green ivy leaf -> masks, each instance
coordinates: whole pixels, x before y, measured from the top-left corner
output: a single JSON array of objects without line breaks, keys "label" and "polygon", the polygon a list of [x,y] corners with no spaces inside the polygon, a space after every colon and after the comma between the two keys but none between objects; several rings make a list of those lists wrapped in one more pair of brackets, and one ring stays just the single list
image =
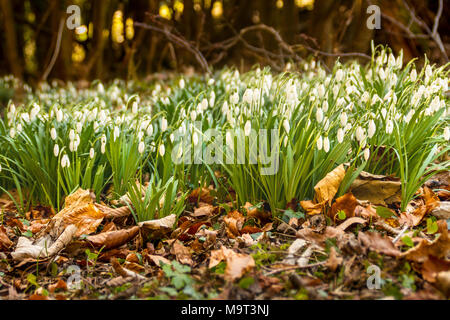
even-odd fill
[{"label": "green ivy leaf", "polygon": [[402,237],[402,242],[406,245],[410,247],[413,247],[414,245],[413,241],[412,240],[409,236],[406,236]]},{"label": "green ivy leaf", "polygon": [[389,209],[385,207],[379,206],[377,207],[376,208],[376,213],[381,217],[386,219],[388,218],[395,217],[394,213]]}]

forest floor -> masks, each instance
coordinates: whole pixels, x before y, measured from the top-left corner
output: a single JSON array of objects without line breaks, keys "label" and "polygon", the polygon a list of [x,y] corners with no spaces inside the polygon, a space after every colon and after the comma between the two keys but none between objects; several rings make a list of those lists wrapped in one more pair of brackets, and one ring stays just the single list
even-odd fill
[{"label": "forest floor", "polygon": [[[447,299],[450,293],[450,239],[448,233],[450,188],[448,171],[430,179],[420,191],[409,213],[397,214],[395,201],[388,206],[393,209],[391,216],[374,209],[368,201],[358,200],[351,192],[316,210],[301,212],[300,207],[308,208],[308,203],[291,203],[290,208],[275,218],[265,210],[267,206],[263,203],[256,205],[247,204],[239,210],[231,210],[228,204],[216,204],[215,190],[211,188],[196,189],[189,195],[187,208],[176,223],[173,215],[136,226],[128,207],[112,208],[95,202],[89,192],[80,189],[66,199],[65,208],[56,215],[47,207],[35,207],[23,217],[14,212],[12,201],[5,196],[1,198],[0,237],[0,299],[320,299]],[[56,240],[57,230],[63,231]]]}]

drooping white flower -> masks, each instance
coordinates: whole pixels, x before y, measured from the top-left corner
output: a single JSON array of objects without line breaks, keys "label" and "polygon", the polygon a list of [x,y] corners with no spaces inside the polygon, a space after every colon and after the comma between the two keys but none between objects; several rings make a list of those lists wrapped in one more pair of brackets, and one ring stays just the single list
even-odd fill
[{"label": "drooping white flower", "polygon": [[330,149],[330,145],[329,140],[327,136],[325,136],[323,140],[323,148],[326,153],[328,153],[328,152]]},{"label": "drooping white flower", "polygon": [[143,141],[140,141],[139,145],[138,146],[138,151],[141,155],[143,153],[145,149],[145,145]]},{"label": "drooping white flower", "polygon": [[194,132],[192,137],[194,146],[198,146],[197,145],[199,141],[198,135],[197,132]]},{"label": "drooping white flower", "polygon": [[283,124],[283,126],[287,134],[289,134],[290,129],[290,125],[288,120],[286,119],[284,119]]},{"label": "drooping white flower", "polygon": [[327,113],[326,112],[328,111],[329,105],[326,99],[322,104],[322,106],[323,112]]},{"label": "drooping white flower", "polygon": [[67,155],[68,154],[64,154],[62,158],[61,159],[61,166],[62,168],[69,167],[70,167],[70,161]]},{"label": "drooping white flower", "polygon": [[59,146],[60,145],[56,144],[54,146],[53,152],[55,157],[58,157],[59,153]]},{"label": "drooping white flower", "polygon": [[138,112],[138,103],[135,99],[135,101],[133,101],[132,106],[132,112],[133,114],[137,114]]},{"label": "drooping white flower", "polygon": [[323,112],[321,108],[318,108],[316,112],[316,119],[318,123],[321,123],[323,119]]},{"label": "drooping white flower", "polygon": [[416,69],[412,69],[410,73],[410,80],[413,82],[415,82],[417,78],[417,73]]},{"label": "drooping white flower", "polygon": [[319,136],[319,137],[316,143],[317,145],[318,150],[321,150],[323,146],[323,140],[322,136]]},{"label": "drooping white flower", "polygon": [[342,69],[338,69],[336,72],[336,81],[339,82],[343,80],[344,73]]},{"label": "drooping white flower", "polygon": [[371,138],[374,136],[376,130],[376,126],[374,120],[371,119],[369,122],[368,127],[368,137]]},{"label": "drooping white flower", "polygon": [[179,82],[179,87],[182,89],[184,89],[185,85],[185,81],[182,77]]},{"label": "drooping white flower", "polygon": [[246,120],[248,121],[246,122],[244,128],[244,132],[245,136],[249,136],[251,131],[251,124],[250,120]]},{"label": "drooping white flower", "polygon": [[197,114],[195,110],[192,110],[190,114],[191,120],[194,121],[195,121],[195,120],[197,116]]},{"label": "drooping white flower", "polygon": [[342,112],[340,116],[340,123],[342,127],[345,127],[347,123],[348,119],[346,112]]},{"label": "drooping white flower", "polygon": [[89,153],[90,158],[93,159],[95,155],[95,151],[93,147],[91,147]]},{"label": "drooping white flower", "polygon": [[392,120],[390,119],[388,119],[386,125],[386,132],[387,134],[391,134],[392,133],[394,128],[394,124]]},{"label": "drooping white flower", "polygon": [[75,136],[75,132],[72,128],[69,132],[69,140],[72,141],[74,140]]},{"label": "drooping white flower", "polygon": [[365,134],[363,128],[360,126],[359,126],[356,128],[355,135],[356,140],[360,142],[361,141],[365,138]]},{"label": "drooping white flower", "polygon": [[104,154],[106,150],[105,151],[106,147],[106,143],[102,143],[101,146],[101,153]]},{"label": "drooping white flower", "polygon": [[444,139],[449,140],[450,140],[450,130],[448,126],[444,128]]},{"label": "drooping white flower", "polygon": [[337,139],[339,143],[342,143],[344,138],[344,134],[345,134],[343,129],[341,128],[339,128],[337,132]]},{"label": "drooping white flower", "polygon": [[81,122],[77,122],[76,127],[76,131],[79,133],[83,132],[82,131],[82,124]]},{"label": "drooping white flower", "polygon": [[9,132],[10,137],[13,138],[14,138],[16,134],[16,130],[12,127]]},{"label": "drooping white flower", "polygon": [[57,132],[55,128],[53,126],[50,131],[51,138],[52,140],[56,140],[57,136]]},{"label": "drooping white flower", "polygon": [[245,90],[243,97],[243,101],[248,104],[251,104],[253,100],[253,90],[250,88],[249,88]]},{"label": "drooping white flower", "polygon": [[235,104],[239,103],[239,93],[240,92],[236,91],[232,94],[234,95],[231,95],[230,100],[231,103],[235,105]]},{"label": "drooping white flower", "polygon": [[161,131],[163,132],[167,130],[168,124],[167,120],[166,118],[162,118],[161,123]]},{"label": "drooping white flower", "polygon": [[369,161],[368,160],[370,156],[370,149],[368,148],[367,147],[364,151],[364,157],[365,161]]},{"label": "drooping white flower", "polygon": [[114,127],[113,136],[113,141],[115,142],[118,137],[120,136],[120,128],[117,126]]},{"label": "drooping white flower", "polygon": [[58,109],[56,113],[56,120],[57,122],[61,122],[63,119],[63,113],[61,109]]},{"label": "drooping white flower", "polygon": [[162,157],[164,156],[165,152],[165,148],[164,144],[161,144],[159,147],[159,153],[161,156]]}]

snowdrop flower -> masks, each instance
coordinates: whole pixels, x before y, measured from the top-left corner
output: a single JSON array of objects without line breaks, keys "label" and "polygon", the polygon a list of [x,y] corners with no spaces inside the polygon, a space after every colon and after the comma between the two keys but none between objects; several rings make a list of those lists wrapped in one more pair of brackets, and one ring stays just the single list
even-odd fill
[{"label": "snowdrop flower", "polygon": [[339,143],[342,143],[344,138],[344,129],[340,128],[339,128],[337,132],[337,139]]},{"label": "snowdrop flower", "polygon": [[369,101],[370,97],[369,93],[366,90],[361,97],[361,101],[364,103],[367,103]]},{"label": "snowdrop flower", "polygon": [[51,138],[52,140],[56,140],[57,136],[57,133],[55,128],[53,126],[50,131]]},{"label": "snowdrop flower", "polygon": [[283,126],[287,134],[289,134],[290,129],[290,125],[288,120],[286,119],[284,119],[283,124]]},{"label": "snowdrop flower", "polygon": [[175,138],[174,134],[172,132],[169,136],[170,142],[171,140],[172,144]]},{"label": "snowdrop flower", "polygon": [[69,143],[69,148],[70,152],[74,152],[75,150],[75,143],[72,139]]},{"label": "snowdrop flower", "polygon": [[90,159],[93,159],[95,155],[95,151],[93,147],[91,147],[89,153]]},{"label": "snowdrop flower", "polygon": [[30,122],[30,118],[29,114],[25,112],[26,113],[22,113],[21,116],[22,120],[27,123]]},{"label": "snowdrop flower", "polygon": [[381,110],[381,114],[383,118],[386,118],[387,112],[386,108],[383,107]]},{"label": "snowdrop flower", "polygon": [[355,136],[356,140],[360,142],[365,138],[365,136],[363,128],[360,126],[359,125],[356,129]]},{"label": "snowdrop flower", "polygon": [[328,153],[328,152],[330,149],[330,145],[329,140],[327,136],[325,136],[325,138],[323,140],[323,148],[326,153]]},{"label": "snowdrop flower", "polygon": [[449,140],[450,140],[450,130],[448,126],[446,128],[445,126],[444,133],[444,139]]},{"label": "snowdrop flower", "polygon": [[347,123],[348,119],[347,115],[344,111],[342,114],[341,112],[340,119],[340,123],[342,127],[345,127]]},{"label": "snowdrop flower", "polygon": [[81,122],[77,122],[76,127],[76,131],[79,133],[83,132],[82,131],[82,124]]},{"label": "snowdrop flower", "polygon": [[198,135],[197,132],[194,132],[192,137],[194,146],[198,146],[197,145],[199,141]]},{"label": "snowdrop flower", "polygon": [[138,146],[138,151],[141,155],[143,153],[145,149],[145,145],[143,141],[140,141],[139,145]]},{"label": "snowdrop flower", "polygon": [[161,156],[162,157],[164,156],[165,152],[165,148],[164,144],[161,144],[159,148],[159,153]]},{"label": "snowdrop flower", "polygon": [[318,150],[321,150],[323,146],[323,140],[322,136],[319,136],[319,137],[316,143],[317,145]]},{"label": "snowdrop flower", "polygon": [[106,144],[106,136],[104,133],[101,137],[101,144]]},{"label": "snowdrop flower", "polygon": [[318,108],[316,114],[316,119],[318,123],[321,123],[323,119],[324,115],[323,117],[323,112],[321,108]]},{"label": "snowdrop flower", "polygon": [[250,120],[246,120],[248,121],[246,122],[244,128],[244,132],[245,136],[249,136],[251,131],[251,124]]},{"label": "snowdrop flower", "polygon": [[63,119],[63,113],[61,109],[60,109],[56,111],[56,120],[57,122],[61,122]]},{"label": "snowdrop flower", "polygon": [[233,95],[230,98],[230,102],[235,105],[235,104],[239,103],[239,95],[238,91],[235,91]]},{"label": "snowdrop flower", "polygon": [[336,80],[337,82],[341,82],[343,79],[344,73],[342,69],[338,69],[336,72]]},{"label": "snowdrop flower", "polygon": [[54,146],[53,152],[55,157],[58,157],[59,153],[59,146],[60,145],[56,144]]},{"label": "snowdrop flower", "polygon": [[68,154],[64,154],[61,160],[61,166],[62,168],[69,167],[70,165],[70,161],[67,155]]},{"label": "snowdrop flower", "polygon": [[120,128],[117,126],[114,127],[113,136],[113,141],[115,142],[118,137],[120,136]]},{"label": "snowdrop flower", "polygon": [[247,103],[247,104],[251,104],[251,103],[253,100],[253,93],[252,89],[248,88],[250,89],[246,89],[243,96],[243,101]]},{"label": "snowdrop flower", "polygon": [[208,106],[208,101],[205,97],[201,102],[201,104],[200,105],[202,110],[205,111],[207,110]]},{"label": "snowdrop flower", "polygon": [[410,78],[412,82],[415,82],[417,78],[417,73],[416,69],[412,69],[410,73]]},{"label": "snowdrop flower", "polygon": [[184,89],[185,85],[185,82],[183,78],[181,78],[179,82],[179,87],[182,89]]},{"label": "snowdrop flower", "polygon": [[69,132],[69,140],[72,141],[73,141],[75,137],[75,133],[73,129],[72,128]]},{"label": "snowdrop flower", "polygon": [[415,112],[412,108],[408,113],[408,114],[404,116],[404,121],[407,123],[409,123],[411,120]]},{"label": "snowdrop flower", "polygon": [[106,150],[105,151],[106,143],[102,143],[101,146],[101,153],[104,154]]},{"label": "snowdrop flower", "polygon": [[133,114],[137,114],[138,112],[138,102],[136,101],[135,100],[132,104],[132,112]]},{"label": "snowdrop flower", "polygon": [[374,121],[372,119],[369,121],[368,128],[368,137],[371,138],[374,136],[376,130],[376,126]]},{"label": "snowdrop flower", "polygon": [[392,120],[390,119],[389,119],[386,124],[386,132],[387,134],[391,134],[393,131],[394,125]]},{"label": "snowdrop flower", "polygon": [[425,67],[425,75],[428,79],[429,78],[432,76],[432,69],[430,65],[427,65],[426,69]]},{"label": "snowdrop flower", "polygon": [[226,114],[227,113],[229,109],[228,106],[228,102],[226,101],[225,100],[222,106],[222,113]]},{"label": "snowdrop flower", "polygon": [[209,103],[210,106],[213,107],[215,103],[215,93],[216,92],[212,91],[210,96]]},{"label": "snowdrop flower", "polygon": [[164,132],[167,130],[168,124],[167,120],[166,118],[162,118],[161,123],[161,131]]},{"label": "snowdrop flower", "polygon": [[192,110],[190,114],[191,120],[194,121],[195,121],[195,120],[197,116],[197,114],[195,110]]},{"label": "snowdrop flower", "polygon": [[107,118],[107,114],[106,114],[105,110],[101,110],[99,113],[99,121],[102,123],[106,122]]},{"label": "snowdrop flower", "polygon": [[325,88],[323,84],[320,84],[317,89],[317,91],[319,98],[322,98],[325,94]]},{"label": "snowdrop flower", "polygon": [[326,112],[328,111],[329,105],[327,101],[325,100],[322,105],[323,112],[327,113]]},{"label": "snowdrop flower", "polygon": [[149,124],[146,130],[147,135],[150,136],[153,134],[153,125],[151,124]]},{"label": "snowdrop flower", "polygon": [[368,160],[370,156],[370,152],[369,148],[366,148],[364,151],[364,157],[365,161],[369,161]]}]

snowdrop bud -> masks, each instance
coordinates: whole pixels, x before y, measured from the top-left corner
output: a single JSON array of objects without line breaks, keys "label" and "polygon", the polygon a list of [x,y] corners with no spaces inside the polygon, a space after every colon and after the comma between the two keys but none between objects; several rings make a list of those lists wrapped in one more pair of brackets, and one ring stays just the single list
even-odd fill
[{"label": "snowdrop bud", "polygon": [[250,120],[246,120],[248,121],[246,122],[244,128],[244,132],[245,136],[249,136],[251,131],[251,124]]},{"label": "snowdrop bud", "polygon": [[82,131],[82,124],[81,122],[77,122],[76,127],[76,131],[79,133],[83,132]]},{"label": "snowdrop bud", "polygon": [[229,109],[228,108],[228,102],[226,101],[225,100],[222,106],[222,113],[226,114],[227,113]]},{"label": "snowdrop bud", "polygon": [[50,129],[51,138],[52,140],[56,140],[57,136],[57,133],[55,128],[54,127]]},{"label": "snowdrop bud", "polygon": [[150,124],[149,125],[147,128],[146,132],[148,136],[151,136],[153,133],[153,126],[154,125]]},{"label": "snowdrop bud", "polygon": [[55,157],[58,157],[59,153],[59,146],[60,145],[56,144],[54,146],[53,152]]},{"label": "snowdrop bud", "polygon": [[448,126],[444,129],[444,139],[449,140],[450,140],[450,130]]},{"label": "snowdrop bud", "polygon": [[425,75],[428,79],[429,78],[432,76],[432,69],[430,65],[427,65],[426,69],[425,70]]},{"label": "snowdrop bud", "polygon": [[190,114],[192,122],[193,120],[194,122],[197,116],[197,114],[195,110],[192,110]]},{"label": "snowdrop bud", "polygon": [[164,156],[165,152],[165,148],[164,144],[161,144],[159,148],[159,153],[161,156],[162,157]]},{"label": "snowdrop bud", "polygon": [[411,73],[410,71],[410,78],[412,82],[415,82],[417,78],[417,71],[415,69],[412,69]]},{"label": "snowdrop bud", "polygon": [[247,104],[251,104],[251,103],[253,99],[253,93],[252,89],[248,88],[250,89],[246,89],[246,91],[244,93],[243,97],[243,101],[247,103]]},{"label": "snowdrop bud", "polygon": [[73,129],[72,128],[69,132],[69,140],[73,141],[75,137],[75,133]]},{"label": "snowdrop bud", "polygon": [[374,136],[376,130],[376,126],[374,121],[372,119],[369,121],[368,130],[368,137],[371,138]]},{"label": "snowdrop bud", "polygon": [[322,105],[323,112],[327,113],[326,112],[328,111],[329,105],[327,101],[325,100]]},{"label": "snowdrop bud", "polygon": [[337,132],[337,139],[339,143],[342,143],[344,138],[344,130],[341,128],[339,128]]},{"label": "snowdrop bud", "polygon": [[193,138],[192,136],[194,146],[198,146],[197,145],[199,141],[197,132],[194,132],[193,134]]},{"label": "snowdrop bud", "polygon": [[212,91],[210,96],[209,103],[210,107],[213,107],[215,103],[215,93],[216,92]]},{"label": "snowdrop bud", "polygon": [[326,136],[323,140],[323,148],[326,153],[328,153],[328,152],[330,149],[330,145],[328,137]]},{"label": "snowdrop bud", "polygon": [[336,81],[339,82],[343,80],[344,73],[342,69],[338,69],[336,73]]},{"label": "snowdrop bud", "polygon": [[12,114],[14,114],[16,110],[15,104],[13,103],[11,103],[10,108],[11,115]]},{"label": "snowdrop bud", "polygon": [[325,88],[323,84],[320,84],[317,89],[318,96],[321,98],[325,95]]},{"label": "snowdrop bud", "polygon": [[317,145],[318,150],[321,150],[323,146],[323,140],[322,136],[319,136],[319,137],[316,143]]},{"label": "snowdrop bud", "polygon": [[132,104],[132,112],[133,114],[137,114],[138,112],[138,102],[136,101],[135,100]]},{"label": "snowdrop bud", "polygon": [[101,145],[101,153],[104,154],[106,150],[105,149],[106,145],[107,144],[103,143]]},{"label": "snowdrop bud", "polygon": [[288,120],[286,119],[284,119],[283,124],[283,126],[287,134],[289,134],[290,129],[290,125]]},{"label": "snowdrop bud", "polygon": [[318,108],[316,114],[316,119],[318,123],[321,123],[323,119],[323,112],[321,108]]},{"label": "snowdrop bud", "polygon": [[386,124],[386,132],[387,134],[391,134],[393,131],[394,125],[392,120],[390,119],[389,119]]},{"label": "snowdrop bud", "polygon": [[95,155],[95,151],[93,147],[91,147],[89,153],[90,158],[93,159]]},{"label": "snowdrop bud", "polygon": [[167,130],[168,124],[167,119],[163,118],[162,117],[161,124],[161,131],[163,132]]},{"label": "snowdrop bud", "polygon": [[364,157],[365,161],[369,161],[368,160],[370,156],[370,152],[369,148],[366,148],[364,151]]},{"label": "snowdrop bud", "polygon": [[139,145],[138,146],[138,151],[141,155],[143,153],[145,149],[145,145],[143,141],[140,141]]},{"label": "snowdrop bud", "polygon": [[72,139],[69,143],[69,149],[72,153],[73,152],[75,151],[75,143]]},{"label": "snowdrop bud", "polygon": [[63,119],[63,114],[62,110],[58,109],[60,110],[57,110],[56,115],[56,120],[57,122],[61,122]]},{"label": "snowdrop bud", "polygon": [[181,78],[179,82],[179,87],[182,89],[184,89],[185,85],[185,82],[183,78]]},{"label": "snowdrop bud", "polygon": [[114,127],[113,136],[113,140],[115,143],[116,139],[120,136],[120,130],[118,126],[116,126]]},{"label": "snowdrop bud", "polygon": [[344,111],[340,116],[340,122],[341,126],[345,127],[346,123],[347,125],[348,118],[346,113]]}]

